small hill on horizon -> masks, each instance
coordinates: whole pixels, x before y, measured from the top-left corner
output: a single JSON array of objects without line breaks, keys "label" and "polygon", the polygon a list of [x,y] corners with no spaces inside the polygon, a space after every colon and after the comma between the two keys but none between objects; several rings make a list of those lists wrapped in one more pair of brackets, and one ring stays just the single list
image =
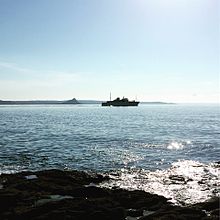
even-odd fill
[{"label": "small hill on horizon", "polygon": [[79,100],[78,102],[74,97],[73,99],[62,102],[61,104],[80,104]]}]

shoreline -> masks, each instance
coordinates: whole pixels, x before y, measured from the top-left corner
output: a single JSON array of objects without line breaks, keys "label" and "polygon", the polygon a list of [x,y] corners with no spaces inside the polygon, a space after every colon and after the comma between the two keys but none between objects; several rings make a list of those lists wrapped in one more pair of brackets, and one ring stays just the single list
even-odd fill
[{"label": "shoreline", "polygon": [[140,220],[153,219],[219,219],[219,198],[213,198],[208,201],[182,207],[173,204],[165,197],[149,193],[139,190],[130,191],[118,188],[101,188],[96,185],[110,180],[109,176],[105,176],[100,174],[81,171],[65,171],[55,169],[51,170],[44,170],[32,172],[28,171],[11,174],[0,174],[0,219],[76,219],[82,220],[86,219],[121,220],[133,220],[140,219]]}]

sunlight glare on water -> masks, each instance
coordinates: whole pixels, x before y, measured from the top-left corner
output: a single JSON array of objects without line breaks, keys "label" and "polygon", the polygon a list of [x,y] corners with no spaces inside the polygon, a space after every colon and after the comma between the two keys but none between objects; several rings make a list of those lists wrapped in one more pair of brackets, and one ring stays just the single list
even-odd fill
[{"label": "sunlight glare on water", "polygon": [[111,180],[107,183],[101,184],[101,186],[108,187],[118,187],[127,189],[132,190],[136,189],[158,194],[167,197],[172,202],[179,205],[196,203],[204,201],[214,196],[220,196],[220,191],[219,189],[220,181],[219,177],[220,167],[218,164],[211,164],[207,165],[197,162],[188,160],[184,160],[173,163],[171,167],[165,170],[157,170],[153,172],[140,169],[122,169],[119,172],[110,174]]},{"label": "sunlight glare on water", "polygon": [[172,150],[173,149],[177,149],[175,150],[182,149],[184,147],[182,143],[180,143],[173,141],[175,142],[171,142],[168,146],[167,148]]}]

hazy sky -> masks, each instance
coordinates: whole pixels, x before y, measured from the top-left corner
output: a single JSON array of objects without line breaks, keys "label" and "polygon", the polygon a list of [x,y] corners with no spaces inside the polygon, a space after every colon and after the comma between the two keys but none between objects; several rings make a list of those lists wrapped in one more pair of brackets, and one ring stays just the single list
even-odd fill
[{"label": "hazy sky", "polygon": [[50,99],[69,99],[74,97],[78,99],[94,99],[105,100],[109,98],[109,92],[112,91],[112,97],[125,96],[132,100],[136,97],[142,101],[198,102],[220,102],[220,86],[219,27],[219,0],[0,0],[0,99],[7,100]]}]

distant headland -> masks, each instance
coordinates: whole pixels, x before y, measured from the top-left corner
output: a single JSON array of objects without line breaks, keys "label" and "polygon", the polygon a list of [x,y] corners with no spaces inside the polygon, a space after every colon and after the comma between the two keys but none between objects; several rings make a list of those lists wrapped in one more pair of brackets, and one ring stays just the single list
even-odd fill
[{"label": "distant headland", "polygon": [[[62,105],[69,104],[100,104],[104,101],[94,100],[78,100],[75,98],[68,100],[36,100],[22,101],[4,100],[0,100],[0,105],[45,105],[62,104]],[[176,103],[158,102],[140,102],[140,104],[174,104]]]},{"label": "distant headland", "polygon": [[49,104],[82,104],[74,98],[70,100],[59,101],[57,100],[38,100],[22,101],[6,101],[0,100],[0,105],[32,105]]}]

